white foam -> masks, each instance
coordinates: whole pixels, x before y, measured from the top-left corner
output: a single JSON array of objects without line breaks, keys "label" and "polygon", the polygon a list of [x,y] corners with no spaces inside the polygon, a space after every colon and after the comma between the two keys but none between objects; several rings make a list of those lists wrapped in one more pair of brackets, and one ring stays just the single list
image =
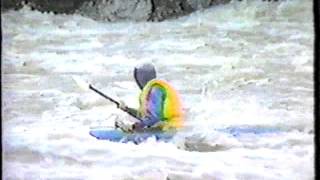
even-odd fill
[{"label": "white foam", "polygon": [[[3,111],[5,115],[3,119],[4,134],[4,177],[42,179],[124,179],[128,178],[137,179],[145,178],[202,179],[313,179],[313,103],[312,56],[313,38],[311,2],[298,0],[273,2],[255,1],[246,0],[241,2],[234,1],[226,5],[221,5],[177,19],[163,22],[117,23],[104,23],[76,15],[65,15],[43,14],[25,7],[18,11],[3,12],[3,61],[5,74]],[[90,91],[81,91],[71,79],[72,75],[78,75],[92,83],[104,92],[118,100],[124,100],[129,106],[138,107],[139,88],[135,85],[132,75],[133,67],[142,62],[152,62],[157,66],[159,77],[168,80],[181,92],[187,112],[186,126],[170,143],[156,142],[153,137],[138,146],[132,143],[125,144],[96,140],[88,135],[89,128],[100,127],[112,128],[115,120],[130,121],[130,117],[121,111],[113,104]],[[275,133],[245,133],[239,136],[221,131],[231,127],[262,128],[275,128],[281,132]],[[185,144],[189,140],[195,141],[192,148],[188,149]]]}]

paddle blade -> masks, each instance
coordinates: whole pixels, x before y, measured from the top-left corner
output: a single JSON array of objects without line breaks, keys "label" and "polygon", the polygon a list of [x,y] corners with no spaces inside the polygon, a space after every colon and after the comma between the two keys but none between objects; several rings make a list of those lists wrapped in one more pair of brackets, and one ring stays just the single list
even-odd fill
[{"label": "paddle blade", "polygon": [[73,79],[80,88],[84,90],[88,90],[90,85],[90,84],[85,81],[77,76],[72,76]]}]

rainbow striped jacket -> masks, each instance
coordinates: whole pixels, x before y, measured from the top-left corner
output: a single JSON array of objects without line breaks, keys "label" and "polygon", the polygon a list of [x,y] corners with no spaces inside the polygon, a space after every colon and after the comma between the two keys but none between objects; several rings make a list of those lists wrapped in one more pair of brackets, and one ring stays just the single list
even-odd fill
[{"label": "rainbow striped jacket", "polygon": [[142,120],[139,126],[144,128],[145,127],[150,127],[155,126],[159,127],[163,130],[175,129],[183,127],[183,113],[181,101],[179,96],[176,90],[165,81],[155,79],[148,82],[142,90],[139,99],[140,107],[138,111],[138,115]]}]

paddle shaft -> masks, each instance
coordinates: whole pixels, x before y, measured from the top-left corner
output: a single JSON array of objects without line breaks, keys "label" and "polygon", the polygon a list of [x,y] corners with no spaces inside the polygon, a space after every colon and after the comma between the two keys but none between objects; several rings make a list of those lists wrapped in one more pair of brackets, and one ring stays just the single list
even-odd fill
[{"label": "paddle shaft", "polygon": [[[114,103],[119,107],[120,103],[112,98],[104,94],[95,88],[90,84],[89,86],[89,90],[90,89],[94,91],[100,95]],[[126,111],[122,109],[120,110],[122,110],[138,120],[141,121],[141,119]]]},{"label": "paddle shaft", "polygon": [[120,103],[112,98],[104,94],[98,90],[96,89],[90,84],[89,86],[89,90],[90,89],[94,91],[100,95],[114,103],[118,106],[120,105]]}]

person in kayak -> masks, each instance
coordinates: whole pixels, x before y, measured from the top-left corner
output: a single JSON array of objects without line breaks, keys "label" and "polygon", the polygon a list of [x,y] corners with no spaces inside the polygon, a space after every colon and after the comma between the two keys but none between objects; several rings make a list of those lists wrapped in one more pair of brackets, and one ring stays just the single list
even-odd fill
[{"label": "person in kayak", "polygon": [[142,91],[139,98],[139,102],[140,106],[138,110],[127,106],[122,102],[120,102],[118,107],[124,111],[135,117],[140,121],[135,123],[132,126],[122,127],[125,124],[116,122],[116,127],[120,127],[120,128],[130,132],[147,130],[150,129],[154,129],[162,131],[176,130],[182,127],[183,123],[183,114],[181,102],[178,94],[176,90],[167,82],[163,80],[156,79],[156,72],[155,67],[151,64],[142,64],[141,66],[135,67],[134,72],[134,78],[137,84]]}]

